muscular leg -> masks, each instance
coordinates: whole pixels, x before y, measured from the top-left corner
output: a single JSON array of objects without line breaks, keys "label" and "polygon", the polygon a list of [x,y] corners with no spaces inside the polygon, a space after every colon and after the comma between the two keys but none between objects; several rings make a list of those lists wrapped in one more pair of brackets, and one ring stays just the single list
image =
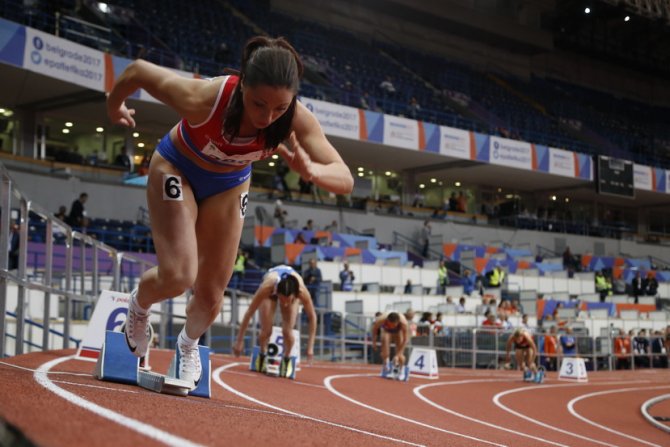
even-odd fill
[{"label": "muscular leg", "polygon": [[293,346],[295,342],[293,334],[293,328],[294,328],[299,308],[299,301],[296,300],[287,307],[280,306],[282,317],[282,332],[284,340],[284,351],[283,356],[287,358],[289,357]]},{"label": "muscular leg", "polygon": [[[156,152],[152,158],[147,189],[147,201],[151,218],[152,236],[156,250],[158,265],[143,273],[138,289],[137,302],[142,308],[149,308],[152,304],[181,294],[188,288],[192,286],[197,274],[197,251],[195,225],[198,214],[198,208],[189,183],[182,174]],[[164,175],[177,176],[181,178],[182,188],[180,193],[184,200],[164,200],[163,195],[165,186]]]},{"label": "muscular leg", "polygon": [[267,353],[267,349],[272,332],[274,315],[277,304],[275,300],[265,300],[259,307],[260,324],[259,343],[260,351],[263,353]]},{"label": "muscular leg", "polygon": [[524,350],[520,349],[516,349],[515,352],[515,357],[518,371],[519,370],[525,371],[526,369]]},{"label": "muscular leg", "polygon": [[247,192],[249,187],[249,180],[243,184],[224,192],[203,200],[199,205],[196,225],[198,258],[197,275],[195,282],[193,298],[189,301],[186,311],[187,315],[186,330],[189,337],[199,338],[217,317],[220,311],[223,299],[223,295],[231,276],[239,245],[244,219],[240,217],[240,207],[241,195]]},{"label": "muscular leg", "polygon": [[387,362],[390,356],[390,334],[381,329],[380,339],[381,337],[381,354],[383,365]]},{"label": "muscular leg", "polygon": [[391,338],[396,347],[396,353],[394,358],[394,362],[399,366],[403,366],[405,362],[404,352],[401,352],[399,348],[400,344],[400,334],[398,333],[394,333]]},{"label": "muscular leg", "polygon": [[524,350],[524,354],[526,363],[532,372],[537,372],[537,367],[535,363],[535,351],[531,348]]}]

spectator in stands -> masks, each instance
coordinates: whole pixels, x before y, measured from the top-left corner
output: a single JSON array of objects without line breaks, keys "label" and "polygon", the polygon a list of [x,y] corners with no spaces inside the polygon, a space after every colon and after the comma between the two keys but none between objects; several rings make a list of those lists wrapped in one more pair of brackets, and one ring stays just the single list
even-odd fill
[{"label": "spectator in stands", "polygon": [[507,331],[513,329],[513,325],[509,319],[509,317],[507,314],[503,314],[498,316],[500,324],[503,330]]},{"label": "spectator in stands", "polygon": [[421,336],[425,336],[430,333],[431,327],[435,323],[432,312],[427,311],[422,313],[422,315],[417,326],[417,335]]},{"label": "spectator in stands", "polygon": [[630,363],[631,355],[631,339],[622,329],[618,329],[618,336],[614,340],[614,353],[616,358],[615,369],[626,369],[630,368],[631,362]]},{"label": "spectator in stands", "polygon": [[301,304],[307,316],[309,327],[308,331],[307,356],[308,363],[312,361],[314,342],[316,334],[317,320],[311,296],[299,274],[291,267],[284,265],[280,265],[268,270],[257,290],[242,320],[233,350],[236,356],[241,355],[248,325],[258,309],[260,317],[260,330],[259,339],[260,353],[256,370],[263,372],[265,368],[265,360],[267,353],[268,345],[272,332],[274,316],[278,306],[281,313],[284,357],[280,366],[280,376],[290,376],[291,372],[288,369],[290,362],[289,356],[294,343],[293,330]]},{"label": "spectator in stands", "polygon": [[315,231],[314,224],[312,219],[308,219],[306,222],[305,226],[303,228],[304,231]]},{"label": "spectator in stands", "polygon": [[501,266],[497,264],[491,272],[489,279],[489,287],[493,288],[497,288],[501,287],[504,283],[506,275]]},{"label": "spectator in stands", "polygon": [[53,216],[57,218],[64,222],[68,221],[67,220],[67,207],[64,205],[60,205],[58,211]]},{"label": "spectator in stands", "polygon": [[332,233],[337,233],[338,231],[338,224],[336,220],[333,220],[330,225],[329,225],[324,229]]},{"label": "spectator in stands", "polygon": [[125,144],[120,148],[120,153],[115,157],[114,164],[115,166],[124,168],[125,172],[132,172],[132,162],[130,157],[128,154],[128,150]]},{"label": "spectator in stands", "polygon": [[315,305],[319,302],[319,290],[321,285],[322,279],[322,273],[320,269],[317,265],[317,258],[311,258],[308,264],[308,268],[304,271],[303,276],[304,282],[306,286],[310,293]]},{"label": "spectator in stands", "polygon": [[493,329],[499,329],[503,328],[501,323],[494,312],[490,310],[487,310],[484,315],[485,317],[484,321],[482,322],[482,326]]},{"label": "spectator in stands", "polygon": [[602,271],[597,271],[595,274],[595,289],[597,293],[599,293],[601,302],[605,301],[607,296],[612,294],[611,285],[607,279]]},{"label": "spectator in stands", "polygon": [[544,359],[544,365],[547,370],[556,372],[557,368],[558,341],[557,338],[557,326],[553,325],[549,328],[549,332],[544,335],[544,353],[546,357]]},{"label": "spectator in stands", "polygon": [[563,268],[568,271],[572,270],[574,271],[575,260],[572,254],[569,246],[566,246],[562,256],[563,258]]},{"label": "spectator in stands", "polygon": [[466,295],[470,296],[475,289],[476,283],[476,274],[469,269],[465,269],[463,273],[462,279],[463,290]]},{"label": "spectator in stands", "polygon": [[466,305],[466,301],[465,297],[461,297],[457,306],[457,312],[460,313],[465,313],[466,311],[465,307]]},{"label": "spectator in stands", "polygon": [[293,242],[296,244],[306,244],[308,243],[305,238],[302,231],[300,232],[298,232]]},{"label": "spectator in stands", "polygon": [[657,296],[658,292],[658,287],[659,285],[654,273],[653,271],[647,272],[646,283],[644,284],[645,294],[648,296]]},{"label": "spectator in stands", "polygon": [[275,207],[273,216],[275,221],[275,225],[285,229],[286,223],[286,217],[288,213],[283,207],[283,203],[279,198],[275,202]]},{"label": "spectator in stands", "polygon": [[449,211],[458,211],[458,199],[455,191],[451,193],[448,201],[448,205]]},{"label": "spectator in stands", "polygon": [[413,285],[411,279],[407,279],[406,283],[404,287],[404,294],[412,294],[413,292]]},{"label": "spectator in stands", "polygon": [[621,271],[617,276],[615,276],[612,282],[613,292],[615,294],[622,295],[627,293],[627,286],[622,274],[621,275]]},{"label": "spectator in stands", "polygon": [[286,200],[291,200],[292,198],[291,192],[287,182],[286,177],[290,170],[284,161],[281,158],[276,160],[275,175],[275,181],[274,179],[275,190],[280,193],[282,198]]},{"label": "spectator in stands", "polygon": [[323,200],[319,194],[318,190],[313,183],[304,179],[301,176],[298,181],[299,189],[299,194],[304,195],[311,196],[312,203],[316,203],[318,199],[318,201],[323,204]]},{"label": "spectator in stands", "polygon": [[645,282],[641,275],[641,271],[637,270],[631,284],[632,293],[633,295],[635,304],[639,304],[638,303],[639,296],[645,295]]},{"label": "spectator in stands", "polygon": [[371,331],[372,340],[372,347],[375,352],[379,349],[377,345],[377,335],[379,334],[381,341],[381,351],[382,363],[386,365],[390,357],[390,346],[393,342],[396,347],[395,355],[392,359],[392,363],[396,366],[402,366],[406,363],[404,353],[405,347],[410,337],[410,332],[408,322],[403,315],[397,312],[392,312],[387,314],[383,314],[378,317],[373,324]]},{"label": "spectator in stands", "polygon": [[426,219],[421,229],[420,240],[421,245],[422,249],[421,253],[424,258],[428,258],[430,245],[430,241],[432,228],[429,220]]},{"label": "spectator in stands", "polygon": [[392,78],[388,75],[379,85],[380,89],[384,92],[384,96],[392,96],[396,93],[396,89],[393,83],[392,82]]},{"label": "spectator in stands", "polygon": [[16,270],[19,264],[20,232],[20,223],[10,222],[10,228],[8,248],[8,270]]},{"label": "spectator in stands", "polygon": [[433,331],[434,335],[439,336],[447,335],[447,329],[443,322],[443,313],[441,312],[437,312],[434,323],[433,327]]},{"label": "spectator in stands", "polygon": [[457,200],[457,211],[463,213],[467,212],[467,198],[464,192],[460,190]]},{"label": "spectator in stands", "polygon": [[650,367],[649,355],[650,353],[650,342],[647,336],[646,329],[643,328],[639,330],[638,335],[634,337],[632,341],[632,345],[633,351],[635,355],[634,360],[636,367]]},{"label": "spectator in stands", "polygon": [[408,308],[405,312],[404,315],[407,322],[409,326],[409,331],[411,336],[416,336],[417,334],[417,326],[415,321],[414,320],[416,313],[412,308]]},{"label": "spectator in stands", "polygon": [[446,264],[444,260],[440,260],[438,268],[437,290],[437,294],[442,295],[446,294],[446,288],[449,284],[449,279],[448,272]]},{"label": "spectator in stands", "polygon": [[521,318],[521,320],[520,327],[532,333],[534,330],[534,328],[530,326],[529,321],[529,315],[527,314],[523,314]]},{"label": "spectator in stands", "polygon": [[339,273],[340,283],[340,290],[345,291],[352,291],[355,278],[353,271],[351,271],[348,262],[345,261],[343,264],[343,270]]},{"label": "spectator in stands", "polygon": [[229,287],[233,289],[239,289],[244,279],[245,272],[247,259],[247,254],[239,247],[238,250],[230,282]]},{"label": "spectator in stands", "polygon": [[84,206],[88,198],[88,194],[84,192],[80,194],[79,198],[73,201],[70,210],[66,223],[74,227],[85,228],[88,226],[89,220]]},{"label": "spectator in stands", "polygon": [[559,336],[559,351],[563,357],[572,357],[577,355],[577,348],[576,339],[571,328],[569,326],[565,328],[565,333]]},{"label": "spectator in stands", "polygon": [[411,97],[409,102],[408,105],[408,116],[413,119],[418,119],[420,111],[421,111],[421,107],[416,98],[417,97]]},{"label": "spectator in stands", "polygon": [[143,176],[148,175],[149,171],[150,164],[151,158],[151,154],[149,153],[145,153],[141,161],[137,172],[138,176]]},{"label": "spectator in stands", "polygon": [[506,344],[506,363],[509,364],[510,360],[510,354],[512,347],[514,347],[516,364],[516,369],[524,371],[524,380],[532,379],[533,375],[537,372],[537,366],[535,360],[538,353],[537,347],[531,335],[523,329],[517,328],[509,337]]},{"label": "spectator in stands", "polygon": [[240,74],[207,79],[185,78],[175,72],[142,60],[132,61],[116,79],[107,99],[107,110],[112,123],[135,127],[134,110],[126,108],[125,100],[139,89],[143,89],[181,115],[182,119],[162,140],[153,156],[147,189],[153,238],[156,249],[158,265],[144,273],[138,289],[132,293],[125,326],[126,340],[136,356],[143,357],[148,349],[148,318],[151,305],[190,288],[196,290],[187,307],[187,319],[176,343],[180,358],[180,378],[197,383],[201,370],[197,341],[220,313],[226,287],[230,279],[246,213],[252,162],[278,152],[291,168],[301,176],[334,194],[349,194],[353,187],[353,176],[337,151],[328,141],[314,115],[296,99],[303,65],[295,51],[286,40],[260,36],[249,40],[243,50]]},{"label": "spectator in stands", "polygon": [[668,359],[666,355],[665,355],[663,331],[657,330],[653,332],[651,340],[651,351],[653,355],[654,353],[652,367],[657,368],[666,368],[668,365]]}]

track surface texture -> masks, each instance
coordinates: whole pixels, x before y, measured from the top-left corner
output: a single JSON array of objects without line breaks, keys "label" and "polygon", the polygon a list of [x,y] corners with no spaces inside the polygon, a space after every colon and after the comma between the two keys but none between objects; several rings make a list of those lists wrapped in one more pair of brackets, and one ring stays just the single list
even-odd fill
[{"label": "track surface texture", "polygon": [[[155,445],[190,446],[396,446],[670,446],[670,434],[651,425],[641,414],[641,404],[655,397],[670,393],[670,370],[590,372],[587,383],[559,381],[555,372],[549,372],[543,384],[523,383],[519,372],[487,370],[441,369],[437,381],[413,377],[406,383],[381,379],[379,366],[330,363],[304,364],[293,382],[248,371],[248,358],[212,355],[212,398],[178,397],[156,393],[134,386],[99,381],[92,377],[94,363],[73,358],[73,350],[26,354],[0,361],[0,419],[19,430],[34,444],[45,447]],[[165,373],[173,352],[155,349],[151,355],[152,370]],[[670,403],[663,401],[649,410],[652,415],[670,416]]]}]

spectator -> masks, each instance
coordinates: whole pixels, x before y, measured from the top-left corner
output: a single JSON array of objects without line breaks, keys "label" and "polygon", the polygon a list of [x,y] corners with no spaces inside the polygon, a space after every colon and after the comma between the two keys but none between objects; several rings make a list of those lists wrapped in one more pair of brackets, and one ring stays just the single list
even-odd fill
[{"label": "spectator", "polygon": [[283,194],[282,198],[289,200],[291,200],[291,193],[287,182],[286,177],[290,170],[282,158],[276,159],[275,189]]},{"label": "spectator", "polygon": [[422,336],[429,335],[431,327],[434,323],[433,315],[432,312],[423,312],[421,317],[417,326],[417,335]]},{"label": "spectator", "polygon": [[601,302],[605,301],[607,296],[612,294],[611,285],[605,276],[602,271],[597,271],[595,274],[595,289],[597,293],[599,293]]},{"label": "spectator", "polygon": [[333,220],[330,225],[329,225],[324,229],[332,233],[337,233],[338,231],[338,224],[336,220]]},{"label": "spectator", "polygon": [[350,270],[348,262],[345,261],[343,264],[343,270],[339,274],[340,282],[341,284],[340,289],[343,291],[353,291],[353,285],[355,278],[354,273]]},{"label": "spectator", "polygon": [[411,97],[411,98],[408,105],[408,116],[413,119],[417,119],[421,110],[421,107],[416,98],[417,97]]},{"label": "spectator", "polygon": [[449,280],[448,271],[445,261],[441,259],[438,269],[437,294],[442,295],[446,293],[446,288],[449,284]]},{"label": "spectator", "polygon": [[656,296],[658,293],[658,287],[659,285],[654,273],[655,272],[649,271],[647,274],[646,282],[644,286],[646,296]]},{"label": "spectator", "polygon": [[458,200],[456,194],[456,192],[452,192],[450,195],[448,202],[448,207],[449,211],[458,211]]},{"label": "spectator", "polygon": [[563,259],[563,267],[565,270],[569,270],[574,267],[574,263],[573,256],[569,247],[567,245],[562,255]]},{"label": "spectator", "polygon": [[151,158],[150,154],[145,153],[140,163],[140,165],[137,172],[138,176],[143,176],[148,175]]},{"label": "spectator", "polygon": [[283,207],[283,203],[281,200],[277,199],[275,203],[274,217],[275,221],[275,225],[285,229],[287,212]]},{"label": "spectator", "polygon": [[312,297],[314,304],[318,305],[319,291],[322,280],[322,273],[320,269],[317,265],[317,258],[313,258],[309,260],[308,267],[303,273],[304,282],[306,286]]},{"label": "spectator", "polygon": [[642,328],[644,329],[640,329],[637,336],[633,338],[632,343],[633,351],[635,355],[634,360],[636,367],[650,367],[649,357],[650,349],[650,343],[646,333],[646,329]]},{"label": "spectator", "polygon": [[485,318],[483,322],[482,321],[482,326],[488,327],[494,329],[500,329],[502,328],[502,324],[500,322],[497,318],[495,313],[489,310],[487,310],[485,314]]},{"label": "spectator", "polygon": [[385,96],[390,96],[394,95],[396,91],[395,87],[392,82],[391,76],[387,76],[380,84],[379,86],[382,91],[383,91]]},{"label": "spectator", "polygon": [[457,211],[463,213],[467,212],[467,198],[464,192],[460,190],[459,195],[457,201]]},{"label": "spectator", "polygon": [[651,351],[654,355],[653,358],[652,367],[657,368],[667,368],[668,366],[667,356],[665,355],[664,348],[664,341],[663,332],[659,330],[653,331],[651,342]]},{"label": "spectator", "polygon": [[404,287],[404,294],[412,294],[413,292],[412,290],[413,286],[411,280],[412,279],[407,279],[407,281]]},{"label": "spectator", "polygon": [[128,153],[127,147],[124,144],[121,148],[121,152],[116,156],[114,161],[114,165],[119,167],[123,167],[126,172],[132,172],[132,164],[131,159]]},{"label": "spectator", "polygon": [[645,294],[645,285],[646,285],[645,281],[642,277],[640,271],[636,271],[635,276],[631,283],[632,292],[634,299],[635,304],[638,304],[638,297]]},{"label": "spectator", "polygon": [[318,198],[319,202],[323,204],[323,200],[318,192],[318,188],[311,182],[304,179],[301,176],[298,181],[299,188],[299,192],[301,195],[307,195],[312,197],[312,203],[316,203]]},{"label": "spectator", "polygon": [[548,333],[544,335],[544,354],[545,352],[544,362],[541,361],[545,366],[546,369],[552,371],[557,371],[557,356],[558,350],[557,329],[557,325],[552,325],[549,329]]},{"label": "spectator", "polygon": [[475,289],[476,281],[476,276],[470,269],[465,269],[462,278],[462,282],[464,294],[470,296]]},{"label": "spectator", "polygon": [[465,297],[461,297],[457,306],[457,312],[462,314],[466,312],[465,308],[466,302],[466,301]]},{"label": "spectator", "polygon": [[244,253],[242,249],[238,248],[237,254],[229,287],[232,289],[239,289],[244,279],[247,257],[246,253]]},{"label": "spectator", "polygon": [[436,336],[448,335],[447,334],[447,329],[442,320],[443,320],[443,313],[441,312],[437,312],[436,317],[434,322],[433,331]]},{"label": "spectator", "polygon": [[85,208],[85,204],[88,198],[88,194],[84,192],[80,194],[79,198],[74,201],[71,206],[69,214],[66,223],[73,227],[86,228],[89,222]]},{"label": "spectator", "polygon": [[615,369],[626,369],[630,368],[631,349],[631,339],[622,329],[618,329],[618,336],[614,340],[614,353],[616,358]]},{"label": "spectator", "polygon": [[308,219],[306,222],[305,226],[303,228],[304,231],[313,231],[315,230],[314,226],[313,221],[312,219]]},{"label": "spectator", "polygon": [[307,244],[307,242],[304,236],[302,231],[295,236],[294,243],[299,244]]},{"label": "spectator", "polygon": [[422,247],[422,251],[421,253],[424,258],[428,258],[430,245],[431,230],[431,226],[430,221],[426,219],[421,230],[421,236],[420,236]]},{"label": "spectator", "polygon": [[57,219],[59,219],[64,222],[66,222],[67,218],[67,208],[65,205],[61,205],[58,210],[54,215]]},{"label": "spectator", "polygon": [[572,329],[569,327],[565,327],[565,333],[559,337],[559,350],[563,357],[573,357],[577,355],[577,350],[576,339],[572,333]]},{"label": "spectator", "polygon": [[534,330],[535,329],[531,327],[528,321],[530,319],[529,318],[528,314],[523,314],[521,320],[520,327],[532,333]]},{"label": "spectator", "polygon": [[20,232],[20,224],[11,222],[10,225],[10,229],[8,251],[8,270],[16,270],[19,264]]},{"label": "spectator", "polygon": [[501,287],[504,283],[506,275],[502,269],[500,265],[497,265],[491,272],[489,280],[489,287],[493,288],[497,288]]}]

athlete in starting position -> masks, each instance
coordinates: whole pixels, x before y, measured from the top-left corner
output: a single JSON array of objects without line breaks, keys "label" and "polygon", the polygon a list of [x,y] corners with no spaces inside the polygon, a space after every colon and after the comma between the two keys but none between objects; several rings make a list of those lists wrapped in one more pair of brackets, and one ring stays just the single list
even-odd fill
[{"label": "athlete in starting position", "polygon": [[524,380],[532,379],[537,372],[537,367],[535,361],[538,352],[537,347],[532,337],[528,332],[521,328],[517,328],[509,337],[506,346],[506,363],[510,363],[510,353],[512,346],[514,346],[517,369],[524,371]]},{"label": "athlete in starting position", "polygon": [[379,334],[381,341],[381,353],[383,365],[387,365],[390,355],[390,346],[391,342],[395,343],[396,349],[396,353],[393,359],[393,366],[398,367],[405,365],[404,349],[409,339],[409,326],[404,315],[396,312],[380,315],[375,321],[372,328],[372,346],[375,351],[378,349],[376,342]]}]

